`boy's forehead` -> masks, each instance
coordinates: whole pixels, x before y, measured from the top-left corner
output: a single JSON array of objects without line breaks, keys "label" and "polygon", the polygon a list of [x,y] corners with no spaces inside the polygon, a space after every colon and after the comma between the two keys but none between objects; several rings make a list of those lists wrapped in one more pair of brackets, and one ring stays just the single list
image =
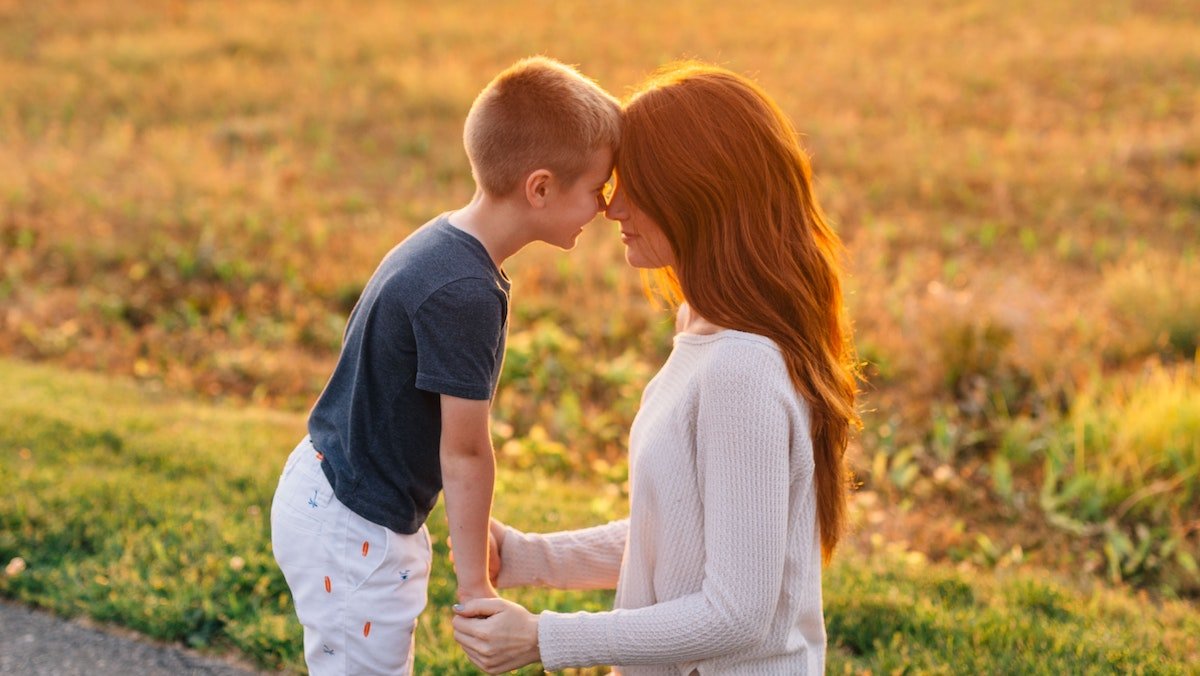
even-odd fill
[{"label": "boy's forehead", "polygon": [[589,170],[596,172],[598,174],[610,174],[614,168],[614,154],[612,149],[607,147],[602,147],[594,150],[589,161]]}]

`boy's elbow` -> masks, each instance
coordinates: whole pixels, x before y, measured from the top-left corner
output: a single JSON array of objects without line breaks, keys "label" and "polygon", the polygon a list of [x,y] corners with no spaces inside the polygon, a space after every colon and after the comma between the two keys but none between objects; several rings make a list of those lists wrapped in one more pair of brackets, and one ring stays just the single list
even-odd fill
[{"label": "boy's elbow", "polygon": [[494,453],[490,443],[456,443],[452,444],[443,444],[440,449],[440,453],[444,462],[446,459],[464,461],[477,460],[486,460],[490,461],[494,459]]},{"label": "boy's elbow", "polygon": [[495,459],[489,446],[470,448],[459,447],[451,450],[443,448],[440,462],[443,485],[470,486],[485,481],[491,481],[494,476],[495,468]]}]

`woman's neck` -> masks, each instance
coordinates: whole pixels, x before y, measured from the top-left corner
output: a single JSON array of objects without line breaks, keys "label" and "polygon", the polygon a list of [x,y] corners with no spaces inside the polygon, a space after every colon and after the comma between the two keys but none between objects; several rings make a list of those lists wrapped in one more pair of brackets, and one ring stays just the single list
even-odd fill
[{"label": "woman's neck", "polygon": [[677,319],[676,324],[677,332],[701,335],[707,335],[719,332],[727,328],[718,325],[704,318],[700,315],[685,302],[681,305],[677,314]]}]

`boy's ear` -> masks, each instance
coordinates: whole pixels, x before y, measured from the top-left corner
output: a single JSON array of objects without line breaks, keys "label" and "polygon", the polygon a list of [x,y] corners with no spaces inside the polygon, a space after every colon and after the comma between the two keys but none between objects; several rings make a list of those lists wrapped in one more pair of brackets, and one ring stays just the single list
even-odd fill
[{"label": "boy's ear", "polygon": [[546,203],[550,190],[550,186],[552,175],[550,171],[545,169],[539,169],[530,173],[527,177],[525,184],[525,196],[530,205],[536,208],[542,208]]}]

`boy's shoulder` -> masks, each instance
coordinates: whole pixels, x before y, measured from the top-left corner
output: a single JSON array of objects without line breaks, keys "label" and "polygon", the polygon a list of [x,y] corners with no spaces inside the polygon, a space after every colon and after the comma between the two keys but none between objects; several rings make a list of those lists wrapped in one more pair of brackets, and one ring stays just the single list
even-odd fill
[{"label": "boy's shoulder", "polygon": [[410,271],[416,274],[424,274],[423,267],[448,267],[453,265],[464,252],[454,236],[446,214],[442,214],[419,227],[394,246],[384,257],[380,265],[380,271],[388,271],[401,272]]},{"label": "boy's shoulder", "polygon": [[444,247],[453,242],[449,232],[448,213],[442,213],[417,228],[405,237],[388,252],[384,259],[385,262],[394,259],[407,257],[416,258],[427,257],[431,251]]},{"label": "boy's shoulder", "polygon": [[441,288],[460,282],[486,288],[504,286],[503,281],[483,246],[470,235],[459,230],[449,223],[448,214],[442,214],[421,226],[392,249],[383,259],[367,286],[378,286],[382,296],[404,296],[419,302]]}]

